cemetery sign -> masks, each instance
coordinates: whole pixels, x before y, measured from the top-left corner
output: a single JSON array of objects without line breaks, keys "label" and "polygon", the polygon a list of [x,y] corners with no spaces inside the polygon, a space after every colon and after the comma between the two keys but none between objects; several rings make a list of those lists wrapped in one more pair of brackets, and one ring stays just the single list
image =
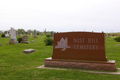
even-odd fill
[{"label": "cemetery sign", "polygon": [[55,36],[54,41],[53,54],[52,58],[55,59],[63,59],[78,60],[82,60],[97,61],[107,61],[106,55],[105,52],[105,44],[104,33],[100,33],[84,32],[70,32],[66,33],[62,33],[58,34],[59,33],[54,33],[54,38]]},{"label": "cemetery sign", "polygon": [[116,70],[116,67],[115,60],[110,60],[108,61],[106,56],[105,49],[105,38],[104,33],[87,32],[67,32],[65,33],[54,33],[54,37],[53,52],[52,58],[47,58],[46,57],[44,66],[47,67],[58,67],[75,68],[90,69],[97,70],[114,71]]}]

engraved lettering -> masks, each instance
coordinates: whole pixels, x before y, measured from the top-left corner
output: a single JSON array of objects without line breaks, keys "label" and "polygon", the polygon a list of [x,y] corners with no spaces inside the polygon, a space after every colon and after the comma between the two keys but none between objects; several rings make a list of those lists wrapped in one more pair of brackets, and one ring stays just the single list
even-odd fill
[{"label": "engraved lettering", "polygon": [[83,45],[80,45],[80,49],[83,49]]},{"label": "engraved lettering", "polygon": [[77,39],[74,38],[73,42],[76,43],[84,43],[84,38],[75,38]]},{"label": "engraved lettering", "polygon": [[76,45],[74,45],[74,49],[76,49]]}]

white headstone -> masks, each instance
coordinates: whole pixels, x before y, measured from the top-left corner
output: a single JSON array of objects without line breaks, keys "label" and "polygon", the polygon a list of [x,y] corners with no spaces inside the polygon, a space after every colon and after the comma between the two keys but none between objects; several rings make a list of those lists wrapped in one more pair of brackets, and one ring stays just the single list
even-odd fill
[{"label": "white headstone", "polygon": [[16,32],[14,28],[11,28],[11,32],[10,30],[11,34],[11,39],[17,40],[16,37]]},{"label": "white headstone", "polygon": [[16,30],[13,28],[12,27],[10,32],[11,34],[11,38],[9,42],[9,44],[18,44],[18,42],[16,38]]},{"label": "white headstone", "polygon": [[34,30],[34,34],[33,38],[37,38],[37,34],[36,30]]},{"label": "white headstone", "polygon": [[6,31],[5,37],[9,37],[8,31],[7,33]]}]

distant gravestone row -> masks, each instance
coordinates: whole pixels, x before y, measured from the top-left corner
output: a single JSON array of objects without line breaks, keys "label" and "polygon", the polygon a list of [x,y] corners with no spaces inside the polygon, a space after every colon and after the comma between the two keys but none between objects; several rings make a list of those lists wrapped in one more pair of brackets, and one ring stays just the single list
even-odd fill
[{"label": "distant gravestone row", "polygon": [[[21,36],[25,34],[25,35],[31,35],[31,36],[33,35],[33,38],[37,38],[37,33],[35,29],[33,33],[29,31],[27,32],[22,31],[22,34],[21,31],[16,32],[16,35]],[[39,32],[39,35],[44,35],[44,33]],[[47,33],[47,32],[46,32]],[[34,34],[34,35],[33,34]]]},{"label": "distant gravestone row", "polygon": [[21,35],[21,31],[19,31],[16,33],[19,37],[20,36],[24,35],[24,33],[27,35],[28,35],[28,32],[25,32],[23,30]]},{"label": "distant gravestone row", "polygon": [[[16,36],[16,35],[21,36],[23,37],[22,38],[21,44],[22,43],[28,43],[28,37],[27,36],[23,36],[22,35],[24,34],[24,32],[23,30],[21,34],[21,31],[18,31],[16,34],[16,30],[13,28],[11,28],[10,32],[6,31],[5,32],[5,37],[8,38],[9,38],[9,33],[11,36],[11,38],[8,44],[7,42],[6,45],[11,44],[18,44],[18,42]],[[33,38],[38,38],[37,35],[37,33],[35,29],[34,32]],[[53,36],[54,32],[51,32],[51,36],[53,39]],[[29,30],[29,35],[30,33],[32,37],[32,31],[31,33]],[[43,33],[39,33],[39,35],[43,35]],[[28,32],[25,32],[26,35],[28,34]],[[32,40],[31,42],[33,43],[35,41]],[[46,33],[46,28],[45,30],[45,35]],[[2,45],[1,43],[0,46]]]}]

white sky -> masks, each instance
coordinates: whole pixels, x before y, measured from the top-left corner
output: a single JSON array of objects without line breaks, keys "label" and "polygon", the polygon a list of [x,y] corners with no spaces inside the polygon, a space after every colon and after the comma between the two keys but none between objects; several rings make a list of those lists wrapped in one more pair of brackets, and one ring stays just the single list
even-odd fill
[{"label": "white sky", "polygon": [[74,31],[86,31],[103,32],[101,31],[108,32],[120,32],[120,0],[0,0],[0,30],[8,30],[11,28],[9,27],[14,27],[16,29],[22,28],[26,30],[30,29],[33,30],[35,29],[41,31],[45,30],[45,27],[47,31],[57,31],[61,32]]}]

